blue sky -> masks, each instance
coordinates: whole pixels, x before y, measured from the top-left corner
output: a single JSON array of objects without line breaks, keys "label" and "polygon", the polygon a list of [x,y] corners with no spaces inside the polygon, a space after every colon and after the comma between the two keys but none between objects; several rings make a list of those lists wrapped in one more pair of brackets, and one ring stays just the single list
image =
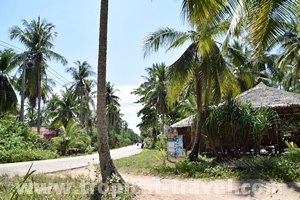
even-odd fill
[{"label": "blue sky", "polygon": [[[141,121],[136,116],[136,112],[141,109],[140,105],[132,104],[139,98],[129,93],[134,89],[138,87],[143,81],[142,75],[146,75],[144,69],[153,65],[151,64],[164,62],[168,65],[175,61],[180,55],[184,49],[173,50],[166,53],[163,51],[154,54],[144,59],[142,49],[142,41],[149,33],[155,31],[159,28],[168,26],[178,30],[186,30],[187,26],[183,22],[181,15],[181,0],[109,0],[108,39],[107,72],[107,81],[110,81],[119,92],[117,94],[121,99],[121,111],[124,115],[124,119],[129,123],[129,127],[138,133],[138,129],[135,126]],[[0,49],[4,49],[4,46],[10,47],[5,42],[20,48],[25,49],[18,41],[11,41],[9,38],[9,28],[15,25],[22,27],[21,20],[25,18],[28,22],[39,17],[44,18],[55,25],[55,31],[59,33],[54,42],[55,47],[53,50],[66,57],[69,63],[67,67],[74,66],[74,62],[78,60],[82,62],[87,61],[97,73],[98,45],[99,23],[100,0],[2,0],[1,4],[0,21]],[[72,81],[70,77],[65,71],[66,68],[59,63],[52,62],[48,64],[51,66],[49,75],[57,82],[56,90],[59,91],[64,83]]]}]

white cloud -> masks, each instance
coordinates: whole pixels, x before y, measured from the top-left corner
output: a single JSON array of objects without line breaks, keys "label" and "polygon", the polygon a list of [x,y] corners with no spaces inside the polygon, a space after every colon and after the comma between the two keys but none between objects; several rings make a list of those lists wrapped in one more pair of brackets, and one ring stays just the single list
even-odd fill
[{"label": "white cloud", "polygon": [[129,126],[135,133],[140,134],[140,132],[138,128],[136,127],[141,121],[142,120],[138,117],[137,116],[137,112],[142,109],[142,106],[139,104],[135,104],[134,102],[138,101],[139,97],[135,95],[131,94],[131,92],[135,89],[139,87],[140,86],[127,85],[125,86],[115,86],[115,90],[116,89],[120,90],[116,92],[116,95],[120,98],[121,112],[121,113],[125,115],[122,118],[126,121],[128,122]]}]

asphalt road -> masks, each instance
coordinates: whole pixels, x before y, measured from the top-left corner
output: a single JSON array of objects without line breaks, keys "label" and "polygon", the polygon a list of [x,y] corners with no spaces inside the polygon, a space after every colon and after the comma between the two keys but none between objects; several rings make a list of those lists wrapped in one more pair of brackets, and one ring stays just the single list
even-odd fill
[{"label": "asphalt road", "polygon": [[[29,168],[33,162],[32,170],[36,170],[35,174],[36,173],[46,173],[77,168],[87,166],[91,164],[99,164],[99,157],[98,153],[90,155],[64,158],[45,160],[22,162],[14,163],[0,164],[0,174],[7,174],[11,176],[16,175],[25,175]],[[135,143],[134,145],[111,150],[111,155],[112,159],[116,159],[133,155],[140,153],[142,150],[141,145],[137,146]]]}]

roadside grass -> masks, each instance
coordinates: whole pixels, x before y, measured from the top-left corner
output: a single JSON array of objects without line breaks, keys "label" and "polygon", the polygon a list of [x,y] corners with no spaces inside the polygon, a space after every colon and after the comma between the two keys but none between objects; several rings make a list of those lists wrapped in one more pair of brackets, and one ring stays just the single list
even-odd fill
[{"label": "roadside grass", "polygon": [[62,177],[58,176],[51,176],[44,174],[33,174],[24,181],[24,177],[20,176],[8,177],[10,176],[4,175],[0,176],[0,199],[6,200],[7,199],[21,199],[28,200],[35,199],[39,200],[50,199],[63,199],[67,200],[80,199],[91,199],[93,195],[91,191],[95,191],[94,190],[93,186],[98,184],[89,177],[81,175],[74,178],[70,176],[66,176]]},{"label": "roadside grass", "polygon": [[[114,160],[114,163],[118,170],[122,172],[128,173],[141,174],[148,174],[152,171],[153,173],[153,168],[158,166],[162,166],[163,164],[163,159],[160,151],[158,150],[154,150],[144,149],[141,153],[128,157],[118,159]],[[173,167],[174,167],[176,162],[177,163],[184,159],[182,158],[175,158],[169,157],[167,161],[166,162],[166,166]]]},{"label": "roadside grass", "polygon": [[158,150],[154,150],[144,149],[140,154],[116,160],[114,162],[119,171],[127,173],[146,174],[154,174],[186,177],[210,179],[225,179],[229,178],[240,179],[256,179],[280,181],[300,181],[300,150],[298,149],[282,155],[278,155],[272,154],[268,156],[250,156],[239,158],[227,158],[217,159],[213,157],[199,156],[198,160],[194,162],[190,162],[187,158],[169,158],[171,161],[166,161],[166,166],[163,165],[162,159],[158,160],[155,156],[160,157],[161,155]]}]

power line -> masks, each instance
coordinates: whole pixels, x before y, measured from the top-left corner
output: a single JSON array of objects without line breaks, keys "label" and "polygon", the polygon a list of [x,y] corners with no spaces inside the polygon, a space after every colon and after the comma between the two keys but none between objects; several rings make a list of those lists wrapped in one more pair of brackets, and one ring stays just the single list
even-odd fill
[{"label": "power line", "polygon": [[16,49],[21,49],[16,51],[20,51],[20,50],[24,52],[25,50],[16,46],[10,44],[1,40],[0,41],[1,42],[7,45],[11,46]]},{"label": "power line", "polygon": [[66,85],[64,84],[63,84],[60,82],[56,80],[48,74],[47,76],[52,79],[53,79],[55,83],[57,83],[62,86]]},{"label": "power line", "polygon": [[66,84],[69,83],[64,81],[66,80],[63,80],[59,77],[57,76],[49,70],[47,70],[47,71],[61,81],[62,83]]},{"label": "power line", "polygon": [[[51,71],[48,70],[50,69],[55,72],[58,76],[57,76],[53,74],[53,75],[66,84],[70,82],[62,76],[51,67],[49,65],[47,68],[49,73],[50,72],[51,74]],[[61,77],[58,77],[59,76]]]},{"label": "power line", "polygon": [[[49,74],[50,73],[62,82],[66,84],[70,82],[62,76],[62,75],[52,68],[53,67],[47,66],[54,72],[52,72],[48,70]],[[26,51],[25,50],[14,45],[8,43],[1,40],[0,41],[1,42],[5,44],[7,45],[0,44],[0,46],[2,46],[9,49],[9,48],[22,53],[22,52]],[[54,80],[60,84],[60,85],[64,86],[64,84],[62,84],[56,80],[57,79],[51,78]],[[9,47],[10,45],[12,47]],[[9,46],[7,46],[8,44]],[[21,50],[23,51],[20,51]]]},{"label": "power line", "polygon": [[10,47],[6,46],[2,44],[0,44],[0,46],[2,46],[8,49],[12,49],[15,51],[21,52],[22,51],[16,50]]}]

